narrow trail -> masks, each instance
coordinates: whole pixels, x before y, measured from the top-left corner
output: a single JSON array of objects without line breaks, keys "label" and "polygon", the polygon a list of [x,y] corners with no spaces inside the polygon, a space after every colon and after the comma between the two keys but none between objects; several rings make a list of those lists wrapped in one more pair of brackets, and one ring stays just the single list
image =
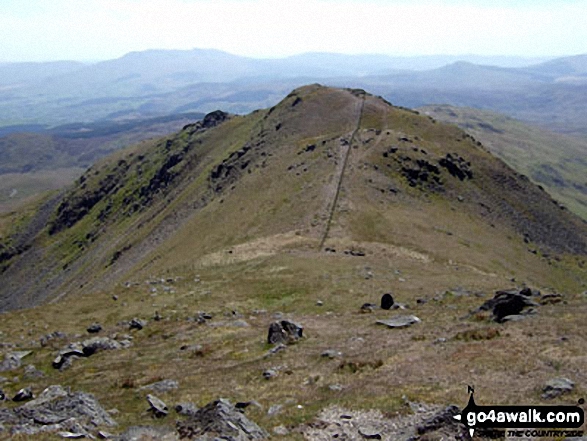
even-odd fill
[{"label": "narrow trail", "polygon": [[322,250],[330,232],[331,225],[338,202],[344,177],[353,143],[356,135],[360,128],[365,101],[365,97],[362,95],[356,126],[352,133],[348,144],[344,153],[343,163],[337,185],[335,193],[326,224],[325,230],[319,245],[319,251]]}]

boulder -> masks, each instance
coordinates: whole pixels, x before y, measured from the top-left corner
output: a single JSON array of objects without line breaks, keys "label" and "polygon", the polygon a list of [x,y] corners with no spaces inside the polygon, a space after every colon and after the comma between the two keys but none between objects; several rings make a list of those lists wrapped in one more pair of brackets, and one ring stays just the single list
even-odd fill
[{"label": "boulder", "polygon": [[374,311],[377,307],[377,305],[372,303],[365,303],[361,306],[360,311],[362,313],[370,313]]},{"label": "boulder", "polygon": [[130,346],[130,341],[126,340],[120,342],[116,340],[106,337],[94,337],[80,342],[75,342],[60,350],[57,356],[54,360],[52,364],[55,369],[64,370],[71,366],[72,363],[75,359],[83,357],[88,357],[100,351],[107,350],[114,350],[124,348]]},{"label": "boulder", "polygon": [[394,300],[391,294],[387,293],[382,296],[381,301],[381,308],[385,310],[390,310],[394,303]]},{"label": "boulder", "polygon": [[410,326],[421,321],[419,318],[413,315],[400,315],[389,319],[379,320],[375,323],[379,324],[384,325],[390,328],[401,328]]},{"label": "boulder", "polygon": [[17,402],[21,402],[25,401],[30,400],[33,398],[33,393],[31,389],[27,387],[27,388],[20,389],[17,393],[13,398],[12,401]]},{"label": "boulder", "polygon": [[167,416],[169,412],[167,405],[161,400],[157,397],[153,395],[149,394],[146,398],[148,402],[150,407],[149,411],[152,412],[155,417],[159,418]]},{"label": "boulder", "polygon": [[574,382],[566,378],[560,378],[553,379],[547,382],[543,389],[542,399],[553,399],[563,394],[571,392],[574,388]]},{"label": "boulder", "polygon": [[287,344],[295,342],[302,338],[303,330],[302,326],[286,320],[272,322],[269,327],[267,340],[269,344]]},{"label": "boulder", "polygon": [[177,422],[177,430],[181,439],[190,439],[205,440],[222,439],[228,441],[243,441],[262,440],[268,438],[269,434],[247,418],[244,414],[239,411],[227,400],[221,399],[212,402],[196,412],[193,416],[183,421]]},{"label": "boulder", "polygon": [[9,353],[5,355],[4,359],[0,364],[0,372],[3,372],[12,370],[17,369],[22,365],[21,358],[16,355],[12,353]]},{"label": "boulder", "polygon": [[133,330],[131,329],[141,330],[145,327],[147,323],[144,320],[136,318],[133,318],[129,323],[129,329]]},{"label": "boulder", "polygon": [[504,291],[497,291],[492,299],[488,300],[473,312],[484,311],[492,311],[494,320],[498,322],[503,322],[505,317],[520,315],[524,308],[534,306],[539,306],[528,295],[522,294],[516,290],[508,290]]},{"label": "boulder", "polygon": [[92,334],[94,333],[98,333],[102,330],[102,326],[101,325],[97,323],[93,323],[87,328],[87,332]]}]

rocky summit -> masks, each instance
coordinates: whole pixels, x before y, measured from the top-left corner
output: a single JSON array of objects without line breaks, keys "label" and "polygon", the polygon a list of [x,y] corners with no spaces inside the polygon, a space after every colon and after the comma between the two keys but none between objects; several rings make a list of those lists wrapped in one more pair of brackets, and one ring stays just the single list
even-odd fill
[{"label": "rocky summit", "polygon": [[511,169],[468,133],[358,89],[339,89],[310,85],[292,91],[278,105],[242,116],[216,111],[171,136],[131,146],[91,166],[68,191],[34,201],[2,235],[0,301],[0,437],[100,437],[108,439],[264,439],[385,439],[426,440],[469,436],[464,427],[450,418],[467,404],[467,385],[474,385],[479,404],[576,404],[586,390],[584,319],[587,309],[587,225],[525,176]]}]

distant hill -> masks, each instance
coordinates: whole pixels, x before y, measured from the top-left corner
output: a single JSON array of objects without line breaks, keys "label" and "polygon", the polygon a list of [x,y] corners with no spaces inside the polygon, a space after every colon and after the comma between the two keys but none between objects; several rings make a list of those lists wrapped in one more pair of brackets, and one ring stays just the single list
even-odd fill
[{"label": "distant hill", "polygon": [[587,221],[587,141],[546,131],[505,116],[487,111],[443,105],[423,107],[418,110],[443,122],[456,124],[472,135],[497,156],[501,158],[518,171],[528,176],[535,182],[542,185],[558,200]]},{"label": "distant hill", "polygon": [[[62,63],[47,66],[46,72],[36,75],[31,73],[44,71],[46,65],[4,65],[7,86],[0,90],[0,127],[18,124],[41,124],[56,125],[78,120],[81,114],[89,122],[128,114],[139,115],[144,118],[188,111],[208,112],[218,108],[240,113],[247,113],[257,108],[274,105],[287,90],[315,81],[336,86],[365,87],[400,105],[411,107],[434,103],[474,106],[509,112],[507,98],[514,91],[518,104],[512,111],[519,112],[532,109],[528,99],[536,95],[535,87],[568,81],[569,76],[577,77],[577,60],[550,60],[547,65],[536,64],[544,60],[510,57],[448,56],[396,57],[381,55],[351,55],[320,53],[310,53],[279,59],[257,59],[237,56],[216,50],[193,49],[185,51],[157,50],[130,53],[120,58],[87,65]],[[548,123],[554,113],[565,117],[569,114],[561,106],[551,110],[547,100],[540,99],[543,108],[528,117]],[[249,93],[250,89],[266,91],[264,99]],[[582,124],[581,118],[575,116],[573,121],[560,121],[565,123]],[[13,72],[12,82],[9,72]]]},{"label": "distant hill", "polygon": [[196,112],[142,120],[106,121],[95,123],[73,123],[52,128],[35,127],[35,132],[20,132],[19,130],[30,130],[30,127],[14,126],[0,131],[0,212],[14,208],[21,201],[44,191],[62,188],[69,184],[98,159],[124,147],[149,138],[158,137],[178,130],[185,125],[196,121],[204,115]]}]

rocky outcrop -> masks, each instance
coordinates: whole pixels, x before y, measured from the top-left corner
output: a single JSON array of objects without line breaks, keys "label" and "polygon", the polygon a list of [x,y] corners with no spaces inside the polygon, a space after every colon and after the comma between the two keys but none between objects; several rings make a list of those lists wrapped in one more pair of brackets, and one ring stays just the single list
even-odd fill
[{"label": "rocky outcrop", "polygon": [[15,435],[20,434],[28,436],[33,436],[41,433],[54,432],[63,432],[76,433],[88,437],[101,426],[115,426],[116,422],[111,417],[101,406],[93,395],[80,392],[71,392],[58,385],[54,385],[47,388],[35,399],[13,409],[0,409],[0,422],[10,434]]},{"label": "rocky outcrop", "polygon": [[267,340],[269,344],[287,344],[295,342],[302,338],[303,330],[302,326],[292,322],[284,320],[271,323],[269,327]]},{"label": "rocky outcrop", "polygon": [[196,439],[200,441],[211,441],[215,439],[222,439],[228,441],[239,441],[260,440],[268,438],[268,433],[250,420],[227,400],[221,399],[212,402],[200,409],[191,417],[183,421],[177,422],[177,430],[181,439]]}]

